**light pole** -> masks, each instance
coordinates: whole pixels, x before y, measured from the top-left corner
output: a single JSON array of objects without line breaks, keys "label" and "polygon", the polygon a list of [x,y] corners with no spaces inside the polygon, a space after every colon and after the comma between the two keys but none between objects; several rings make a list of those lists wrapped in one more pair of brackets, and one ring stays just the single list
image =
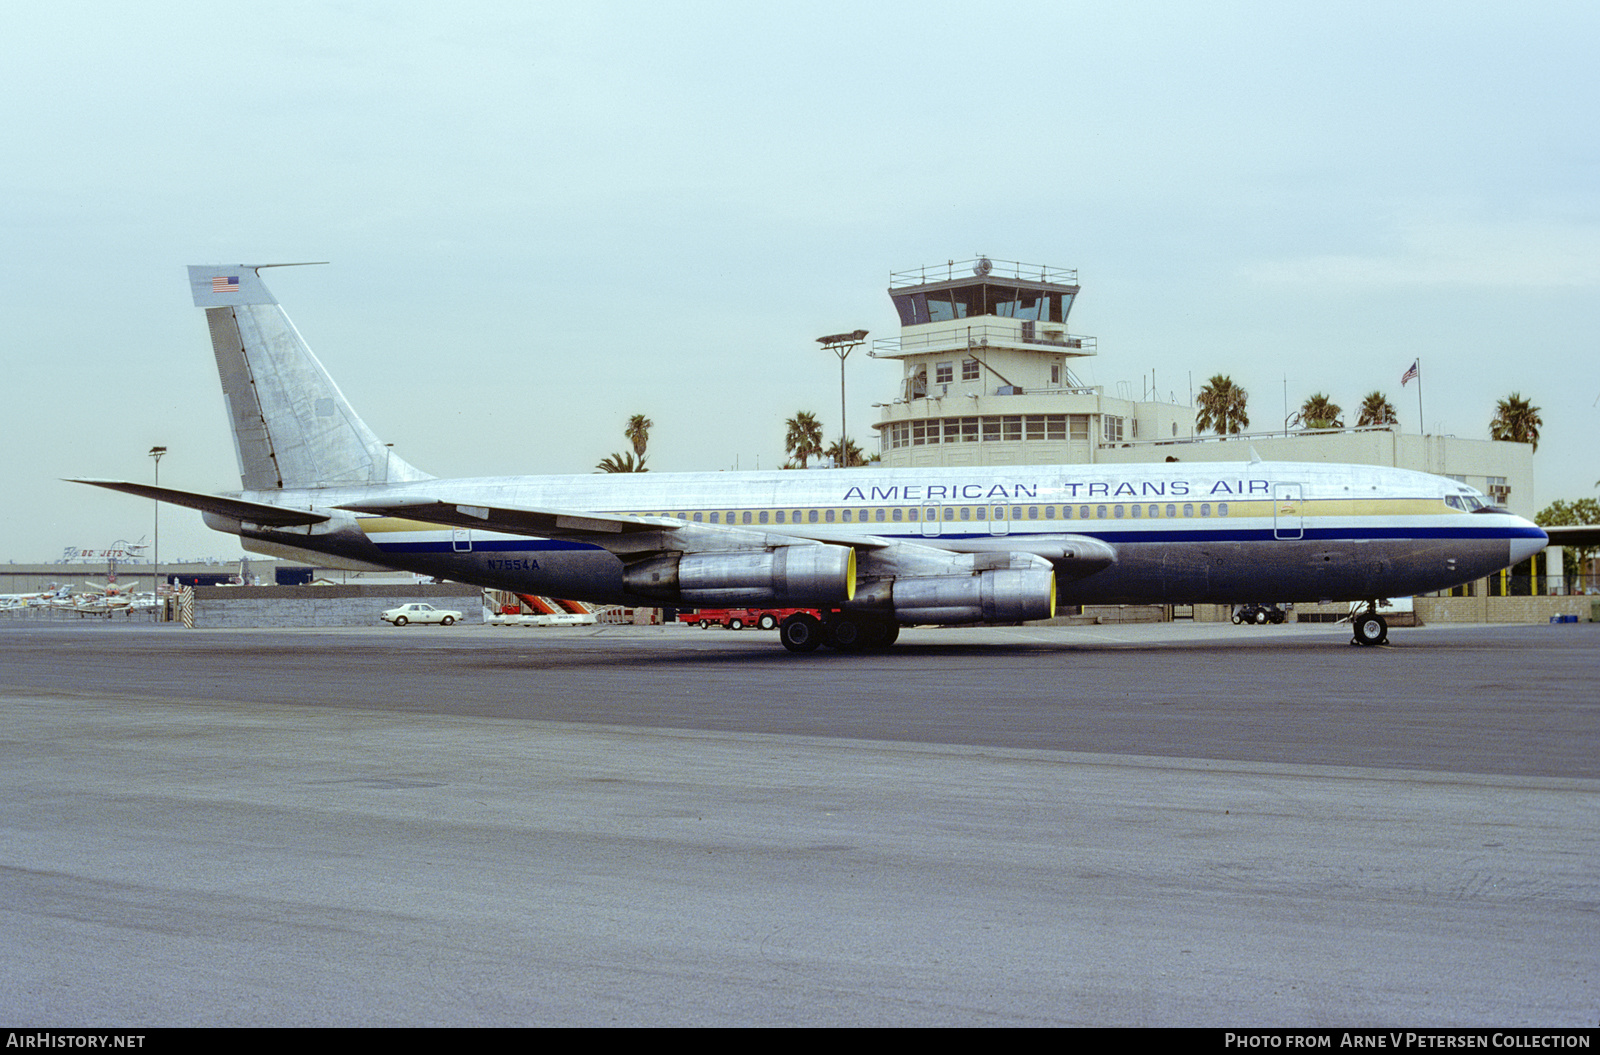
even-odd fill
[{"label": "light pole", "polygon": [[827,336],[816,339],[826,349],[834,352],[839,357],[841,373],[841,422],[840,461],[847,467],[849,463],[848,446],[848,435],[845,404],[845,361],[850,353],[864,341],[868,331],[862,329],[851,332]]},{"label": "light pole", "polygon": [[[153,593],[158,607],[156,611],[160,612],[161,597],[159,587],[159,517],[160,499],[156,498],[154,505],[153,574]],[[153,446],[147,454],[154,459],[154,485],[159,490],[159,461],[168,449],[164,446]]]}]

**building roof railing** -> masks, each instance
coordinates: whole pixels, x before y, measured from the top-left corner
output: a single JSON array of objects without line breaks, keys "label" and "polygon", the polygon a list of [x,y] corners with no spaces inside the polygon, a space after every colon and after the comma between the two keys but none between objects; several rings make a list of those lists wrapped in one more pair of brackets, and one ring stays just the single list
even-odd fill
[{"label": "building roof railing", "polygon": [[[1026,396],[1041,397],[1090,396],[1095,398],[1104,394],[1104,386],[1076,384],[1064,386],[1040,386],[1023,389],[1007,390],[1012,386],[988,387],[979,393],[957,391],[954,395],[966,395],[972,398]],[[925,400],[936,400],[953,397],[950,389],[963,387],[954,383],[927,382],[916,378],[906,378],[903,384],[903,394],[888,403],[874,404],[875,407],[893,407]],[[888,418],[873,425],[878,428],[890,422]]]},{"label": "building roof railing", "polygon": [[1150,439],[1134,439],[1112,442],[1101,442],[1096,445],[1101,448],[1189,445],[1209,443],[1291,438],[1295,437],[1377,432],[1397,432],[1399,425],[1369,425],[1336,428],[1276,430],[1236,433],[1221,435],[1211,432],[1201,433],[1194,436]]},{"label": "building roof railing", "polygon": [[1016,261],[996,260],[987,257],[980,256],[964,260],[949,260],[944,264],[890,272],[890,289],[967,279],[995,278],[1067,286],[1077,285],[1078,274],[1076,269],[1059,268]]},{"label": "building roof railing", "polygon": [[875,339],[868,354],[876,358],[892,358],[955,349],[969,348],[975,350],[992,346],[1009,347],[1025,346],[1056,350],[1070,354],[1088,356],[1097,354],[1097,337],[1065,333],[1060,323],[1036,323],[1030,335],[1019,320],[1002,319],[992,316],[980,316],[989,323],[976,322],[960,329],[943,329],[923,333]]}]

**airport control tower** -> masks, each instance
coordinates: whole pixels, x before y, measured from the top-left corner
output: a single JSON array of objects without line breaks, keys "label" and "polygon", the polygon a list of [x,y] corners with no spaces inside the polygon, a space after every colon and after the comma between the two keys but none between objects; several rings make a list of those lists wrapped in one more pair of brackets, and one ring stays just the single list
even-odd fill
[{"label": "airport control tower", "polygon": [[980,257],[891,274],[889,293],[902,320],[900,337],[876,342],[869,355],[903,360],[901,388],[893,402],[883,405],[878,423],[881,461],[886,466],[1090,463],[1103,445],[1189,434],[1193,410],[1171,404],[1125,400],[1106,396],[1100,387],[1085,385],[1074,375],[1074,364],[1097,353],[1095,338],[1070,333],[1067,319],[1079,290],[1077,271]]}]

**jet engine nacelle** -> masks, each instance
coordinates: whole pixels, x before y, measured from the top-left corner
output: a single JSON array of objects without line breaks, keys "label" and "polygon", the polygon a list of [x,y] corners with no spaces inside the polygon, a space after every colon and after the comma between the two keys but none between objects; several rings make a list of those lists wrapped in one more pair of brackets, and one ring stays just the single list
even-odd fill
[{"label": "jet engine nacelle", "polygon": [[894,620],[904,623],[1014,622],[1051,618],[1055,613],[1055,576],[1052,568],[997,569],[964,576],[922,576],[895,580],[891,587]]},{"label": "jet engine nacelle", "polygon": [[844,604],[854,596],[856,576],[855,550],[849,546],[817,545],[782,546],[770,551],[757,550],[704,553],[668,553],[629,565],[624,572],[624,585],[630,593],[697,606],[780,605],[786,607],[823,607]]}]

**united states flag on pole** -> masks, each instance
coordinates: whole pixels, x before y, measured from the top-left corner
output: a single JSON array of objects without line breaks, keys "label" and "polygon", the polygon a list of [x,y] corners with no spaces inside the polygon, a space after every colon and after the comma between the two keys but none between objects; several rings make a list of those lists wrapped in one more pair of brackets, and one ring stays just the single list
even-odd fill
[{"label": "united states flag on pole", "polygon": [[1416,360],[1402,375],[1402,388],[1411,380],[1419,377],[1420,373],[1419,366],[1420,360]]},{"label": "united states flag on pole", "polygon": [[213,277],[212,293],[220,293],[239,292],[239,276],[230,276],[226,277]]}]

